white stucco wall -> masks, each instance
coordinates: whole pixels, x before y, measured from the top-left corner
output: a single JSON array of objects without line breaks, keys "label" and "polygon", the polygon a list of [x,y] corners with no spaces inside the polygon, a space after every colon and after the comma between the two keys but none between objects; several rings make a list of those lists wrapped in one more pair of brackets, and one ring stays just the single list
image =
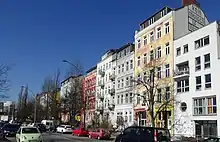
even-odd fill
[{"label": "white stucco wall", "polygon": [[[175,126],[175,134],[181,134],[195,136],[195,127],[194,120],[217,120],[218,132],[218,136],[220,136],[220,105],[219,101],[220,101],[219,93],[220,95],[219,84],[220,72],[219,74],[220,66],[220,61],[218,58],[218,52],[220,47],[219,42],[219,36],[217,30],[218,24],[214,22],[200,29],[189,34],[174,41],[174,61],[175,65],[183,62],[188,61],[189,63],[190,74],[189,79],[189,92],[181,93],[176,94],[177,100],[182,102],[186,102],[187,106],[187,110],[184,112],[181,111],[178,104],[175,108],[175,120],[179,125]],[[193,98],[198,97],[211,96],[216,95],[217,105],[217,115],[193,116]],[[210,44],[206,46],[202,47],[198,49],[195,49],[195,45],[194,41],[202,38],[207,36],[209,35]],[[204,69],[204,55],[210,52],[211,68],[207,69]],[[212,85],[211,89],[204,89],[205,83],[205,79],[204,75],[211,73],[211,81]],[[201,91],[196,91],[196,76],[201,76],[202,80],[202,87]],[[201,57],[201,71],[195,71],[195,58],[199,56]],[[188,53],[183,54],[183,46],[188,44],[189,49]],[[176,54],[176,48],[181,47],[181,55],[177,57]]]}]

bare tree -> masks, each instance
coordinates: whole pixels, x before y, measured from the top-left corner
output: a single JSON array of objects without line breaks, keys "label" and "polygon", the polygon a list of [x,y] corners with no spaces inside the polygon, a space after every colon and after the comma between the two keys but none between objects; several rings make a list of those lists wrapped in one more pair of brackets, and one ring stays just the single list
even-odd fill
[{"label": "bare tree", "polygon": [[8,78],[8,74],[11,68],[9,66],[0,64],[0,98],[4,98],[8,96],[4,95],[8,92],[6,91],[9,91],[10,87],[10,82]]},{"label": "bare tree", "polygon": [[[164,59],[155,59],[146,64],[142,69],[143,76],[142,78],[140,74],[138,74],[136,79],[134,81],[136,84],[136,89],[139,90],[143,90],[143,92],[138,92],[137,93],[137,99],[138,99],[142,98],[143,102],[142,106],[146,106],[148,114],[148,117],[150,117],[150,123],[152,127],[154,127],[156,123],[158,116],[162,113],[167,117],[168,113],[172,113],[174,112],[170,112],[174,107],[174,100],[175,102],[174,95],[174,84],[172,78],[168,78],[172,76],[170,72],[165,73],[163,78],[161,71],[162,72],[161,66],[165,66],[166,64],[166,60]],[[139,94],[143,93],[140,96]]]},{"label": "bare tree", "polygon": [[59,91],[60,85],[60,73],[59,68],[56,73],[53,76],[49,76],[44,79],[44,83],[42,85],[42,92],[43,92],[46,103],[46,111],[47,113],[46,118],[48,119],[53,117],[54,119],[58,119],[59,117],[59,110],[60,108],[59,101],[57,97]]}]

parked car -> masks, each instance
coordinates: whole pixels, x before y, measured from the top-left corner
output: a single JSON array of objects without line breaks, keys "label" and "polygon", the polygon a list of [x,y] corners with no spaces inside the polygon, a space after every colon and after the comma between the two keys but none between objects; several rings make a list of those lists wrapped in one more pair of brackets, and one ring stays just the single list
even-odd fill
[{"label": "parked car", "polygon": [[43,139],[41,134],[38,128],[37,127],[25,126],[23,127],[21,127],[18,131],[16,135],[16,141],[19,142],[43,142]]},{"label": "parked car", "polygon": [[137,126],[132,126],[127,128],[124,131],[116,137],[115,142],[147,142],[145,141],[154,142],[170,142],[171,140],[170,134],[168,129],[160,128],[149,127]]},{"label": "parked car", "polygon": [[36,123],[32,126],[35,127],[37,127],[38,128],[40,132],[46,132],[47,130],[45,125],[40,123]]},{"label": "parked car", "polygon": [[88,136],[89,132],[83,128],[81,127],[79,128],[77,128],[72,131],[72,134],[76,136]]},{"label": "parked car", "polygon": [[4,131],[4,135],[7,136],[15,136],[16,134],[16,133],[20,127],[20,125],[18,124],[5,124],[2,129]]},{"label": "parked car", "polygon": [[71,125],[61,125],[57,127],[56,131],[59,133],[72,133],[72,129]]},{"label": "parked car", "polygon": [[205,138],[204,142],[220,142],[220,138],[214,137],[210,137],[206,139]]},{"label": "parked car", "polygon": [[89,138],[102,139],[110,139],[111,135],[110,131],[100,128],[94,130],[90,132],[89,133]]}]

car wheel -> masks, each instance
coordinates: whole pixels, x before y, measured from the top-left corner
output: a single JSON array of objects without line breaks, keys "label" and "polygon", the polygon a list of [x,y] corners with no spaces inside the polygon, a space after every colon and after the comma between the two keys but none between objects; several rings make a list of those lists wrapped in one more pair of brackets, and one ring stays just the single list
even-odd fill
[{"label": "car wheel", "polygon": [[61,132],[63,135],[63,130]]},{"label": "car wheel", "polygon": [[80,136],[79,132],[77,136],[79,137]]},{"label": "car wheel", "polygon": [[99,135],[97,138],[99,141],[101,139]]},{"label": "car wheel", "polygon": [[90,140],[92,138],[90,134],[89,136]]}]

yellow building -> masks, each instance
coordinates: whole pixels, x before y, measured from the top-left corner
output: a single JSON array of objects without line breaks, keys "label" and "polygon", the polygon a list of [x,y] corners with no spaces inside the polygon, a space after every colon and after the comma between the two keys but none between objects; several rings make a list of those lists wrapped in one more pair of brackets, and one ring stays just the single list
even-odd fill
[{"label": "yellow building", "polygon": [[[154,88],[156,92],[155,93],[154,102],[155,100],[154,110],[155,118],[158,109],[161,105],[157,102],[161,101],[162,105],[165,95],[165,93],[168,99],[172,97],[172,85],[171,85],[173,81],[172,77],[173,61],[173,29],[173,22],[172,9],[168,8],[169,7],[165,7],[159,11],[151,17],[146,20],[140,24],[140,31],[136,32],[135,39],[135,75],[136,79],[146,80],[150,76],[149,72],[151,69],[155,69],[154,71],[155,79],[155,83],[156,87]],[[134,109],[136,113],[136,117],[139,125],[150,125],[151,120],[149,114],[149,103],[145,101],[149,101],[149,98],[147,98],[149,91],[144,87],[142,83],[136,86],[136,104]],[[163,110],[158,116],[158,123],[154,124],[159,127],[168,127],[168,120],[172,120],[173,112],[172,108],[167,108],[165,112],[163,108]],[[149,83],[143,83],[147,85]]]},{"label": "yellow building", "polygon": [[[165,7],[158,11],[146,20],[140,24],[140,30],[136,31],[135,36],[135,68],[134,75],[136,80],[135,93],[135,99],[134,106],[135,118],[139,125],[147,126],[151,125],[151,119],[152,113],[149,112],[153,109],[155,119],[152,119],[155,121],[154,126],[160,127],[164,127],[170,129],[175,126],[174,117],[174,107],[175,101],[174,97],[175,93],[174,81],[173,77],[175,68],[174,63],[174,48],[173,46],[174,40],[204,26],[208,23],[207,19],[202,16],[197,18],[203,19],[204,23],[199,24],[192,21],[196,21],[192,17],[200,8],[199,4],[195,1],[187,1],[183,0],[182,7],[176,9],[172,9],[168,7]],[[149,87],[153,88],[150,94]]]}]

